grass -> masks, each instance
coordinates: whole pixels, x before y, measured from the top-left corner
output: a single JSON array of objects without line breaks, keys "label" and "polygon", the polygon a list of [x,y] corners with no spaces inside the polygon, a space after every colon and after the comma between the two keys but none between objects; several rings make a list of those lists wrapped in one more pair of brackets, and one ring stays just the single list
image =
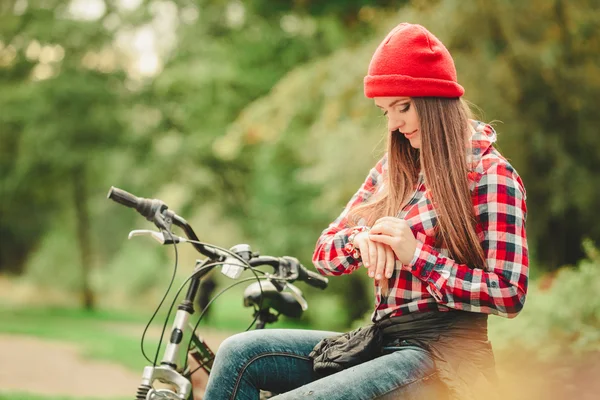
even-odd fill
[{"label": "grass", "polygon": [[[102,310],[91,312],[74,308],[34,308],[21,306],[15,307],[0,306],[0,333],[34,336],[47,339],[69,342],[79,345],[83,356],[92,359],[114,362],[134,371],[139,371],[149,363],[143,357],[140,350],[140,340],[143,329],[152,313],[152,309],[145,313]],[[247,329],[253,320],[253,309],[243,306],[243,292],[246,285],[242,284],[224,293],[214,302],[208,319],[200,324],[200,330],[204,327],[229,332],[239,332]],[[310,328],[310,321],[328,321],[326,326],[311,326],[318,329],[328,329],[334,321],[338,320],[340,313],[335,300],[326,296],[310,296],[309,309],[305,317],[299,320],[294,320],[283,318],[268,327],[277,328]],[[159,314],[153,323],[151,333],[145,345],[146,353],[152,358],[158,343],[157,331],[161,328],[165,318],[167,304]],[[166,333],[167,338],[171,322],[169,322]],[[169,321],[173,321],[174,310]],[[120,325],[128,329],[119,329]]]},{"label": "grass", "polygon": [[[142,323],[140,316],[130,316],[121,313],[107,312],[94,313],[70,309],[34,309],[26,308],[14,309],[0,308],[0,332],[4,333],[34,336],[49,339],[74,343],[81,346],[83,356],[94,359],[105,360],[118,363],[130,369],[138,371],[147,363],[139,351],[139,339],[126,332],[120,333],[115,329],[111,329],[109,323],[129,322]],[[150,341],[150,345],[156,345],[156,341]]]}]

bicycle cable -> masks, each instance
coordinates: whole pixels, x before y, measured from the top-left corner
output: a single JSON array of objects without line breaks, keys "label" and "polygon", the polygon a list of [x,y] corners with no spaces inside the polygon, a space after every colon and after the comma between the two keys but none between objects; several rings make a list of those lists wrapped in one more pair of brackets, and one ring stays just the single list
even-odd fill
[{"label": "bicycle cable", "polygon": [[[211,299],[200,315],[198,320],[194,326],[186,351],[186,355],[192,349],[193,336],[201,321],[204,314],[210,305],[221,295],[227,291],[238,285],[252,280],[256,280],[261,281],[256,274],[254,277],[249,277],[238,281],[228,286],[222,290],[216,295]],[[183,365],[183,371],[187,366],[187,356]],[[191,372],[190,371],[190,375],[198,370],[202,366],[200,366],[195,370]],[[251,324],[250,327],[256,322],[257,316]],[[261,306],[262,304],[262,297],[261,299]],[[261,291],[262,294],[262,288]]]},{"label": "bicycle cable", "polygon": [[[143,332],[140,344],[142,353],[144,357],[148,362],[152,362],[154,367],[156,366],[156,361],[158,357],[158,352],[160,348],[160,340],[156,356],[153,363],[145,353],[144,345],[145,337],[148,330],[151,324],[157,315],[160,310],[170,291],[175,279],[177,271],[178,265],[178,252],[177,247],[174,242],[172,233],[168,230],[166,230],[170,235],[174,245],[175,261],[172,275],[168,286],[163,297],[159,303],[156,309],[148,322]],[[164,332],[164,330],[162,335],[161,333],[161,342]]]},{"label": "bicycle cable", "polygon": [[[174,236],[170,230],[165,230],[169,235],[174,247],[175,257],[174,271],[167,289],[157,308],[143,331],[141,342],[141,348],[144,358],[155,367],[157,363],[164,336],[172,310],[179,295],[187,283],[199,272],[207,268],[225,264],[225,260],[211,263],[205,265],[185,280],[176,293],[167,313],[157,348],[154,361],[150,360],[146,354],[144,348],[144,344],[145,336],[149,327],[158,313],[169,293],[175,278],[178,266],[178,254],[177,245]],[[204,314],[213,300],[225,291],[238,284],[253,279],[260,281],[255,271],[265,274],[264,272],[257,269],[248,263],[238,255],[224,248],[215,245],[194,240],[186,240],[186,242],[195,243],[214,248],[223,252],[244,263],[240,266],[249,269],[254,273],[255,277],[246,279],[229,286],[212,299],[207,306],[203,309],[202,316]],[[261,306],[262,304],[262,287],[260,287],[261,291]],[[193,334],[200,321],[200,318],[194,329]],[[256,322],[256,317],[250,326],[250,327]],[[188,344],[188,351],[190,347]]]},{"label": "bicycle cable", "polygon": [[[191,349],[194,335],[205,313],[214,301],[225,292],[237,285],[251,280],[256,279],[259,284],[260,292],[261,292],[260,301],[258,308],[262,309],[264,298],[264,294],[262,286],[260,283],[261,281],[255,272],[259,272],[266,275],[266,273],[251,266],[250,270],[254,273],[254,278],[252,277],[246,278],[230,285],[222,290],[214,296],[204,308],[200,314],[196,323],[193,328],[186,352],[187,354]],[[260,313],[256,313],[255,317],[245,331],[249,331],[256,322]],[[189,373],[190,376],[201,368],[202,368],[202,364]],[[277,278],[271,277],[271,279],[287,282],[286,278]],[[185,370],[187,366],[187,356],[182,368]]]},{"label": "bicycle cable", "polygon": [[[204,308],[198,318],[198,320],[194,326],[187,348],[186,353],[188,353],[191,349],[193,340],[193,336],[201,321],[203,316],[211,305],[217,298],[230,289],[242,283],[255,279],[259,284],[261,294],[260,298],[259,309],[262,309],[262,305],[264,300],[264,294],[262,286],[260,283],[261,281],[256,272],[259,272],[265,275],[267,274],[263,271],[259,270],[254,267],[249,268],[254,275],[254,277],[246,278],[230,285],[222,290],[214,296]],[[245,331],[250,330],[255,323],[260,314],[256,313],[255,317]],[[190,371],[190,376],[200,368],[203,366],[200,366],[191,372]],[[187,357],[183,366],[184,371],[187,366]],[[282,277],[276,280],[281,280],[286,281]],[[275,277],[270,279],[276,279]]]}]

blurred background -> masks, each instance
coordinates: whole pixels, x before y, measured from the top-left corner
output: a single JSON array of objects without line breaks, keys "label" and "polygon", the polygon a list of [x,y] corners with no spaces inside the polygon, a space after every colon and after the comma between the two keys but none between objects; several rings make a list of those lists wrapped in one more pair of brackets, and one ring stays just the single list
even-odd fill
[{"label": "blurred background", "polygon": [[[492,122],[499,134],[498,147],[522,175],[528,194],[528,232],[531,257],[530,290],[524,311],[514,321],[490,317],[490,331],[507,399],[596,399],[600,390],[600,244],[600,112],[600,0],[429,0],[0,0],[0,399],[105,399],[132,398],[144,365],[138,342],[144,327],[167,287],[174,266],[174,250],[143,238],[127,241],[130,229],[153,229],[142,217],[105,199],[111,184],[143,197],[160,198],[192,224],[201,239],[227,248],[243,242],[265,255],[293,255],[312,269],[311,258],[317,236],[337,216],[384,150],[385,119],[363,94],[362,80],[375,47],[393,26],[403,21],[423,24],[444,42],[454,56],[459,78],[479,120]],[[372,306],[372,283],[362,273],[331,279],[325,293],[301,285],[310,307],[300,320],[282,320],[273,326],[344,330],[366,323]],[[219,297],[202,327],[216,345],[226,335],[248,328],[253,310],[243,307],[241,286]],[[180,246],[177,285],[189,275],[198,256],[191,247]],[[160,317],[150,331],[148,347],[152,353],[163,323]],[[218,273],[214,277],[219,291],[231,282]]]}]

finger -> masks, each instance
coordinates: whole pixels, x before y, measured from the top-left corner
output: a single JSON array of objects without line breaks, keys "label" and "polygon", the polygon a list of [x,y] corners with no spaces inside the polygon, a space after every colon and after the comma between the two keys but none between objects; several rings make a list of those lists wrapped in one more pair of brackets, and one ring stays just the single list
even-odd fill
[{"label": "finger", "polygon": [[384,234],[392,236],[397,236],[401,231],[401,229],[396,225],[387,221],[383,221],[373,225],[372,229],[370,231],[371,234]]},{"label": "finger", "polygon": [[385,244],[393,248],[393,245],[396,238],[393,237],[388,235],[382,234],[370,234],[369,237],[370,240],[376,242]]},{"label": "finger", "polygon": [[368,251],[369,259],[369,267],[368,275],[373,278],[375,275],[377,264],[378,258],[377,247],[375,243],[369,243],[368,247],[369,247]]},{"label": "finger", "polygon": [[382,244],[376,243],[375,242],[374,246],[377,250],[377,263],[375,273],[375,279],[380,281],[383,277],[385,272],[387,259],[386,254],[386,246]]},{"label": "finger", "polygon": [[392,236],[394,233],[393,228],[390,227],[384,224],[377,224],[379,225],[374,225],[370,232],[370,234],[383,234]]},{"label": "finger", "polygon": [[395,255],[393,251],[389,246],[385,246],[386,252],[386,269],[385,274],[386,278],[390,279],[392,275],[395,268]]},{"label": "finger", "polygon": [[361,257],[363,265],[367,268],[369,267],[369,248],[368,243],[369,245],[369,240],[362,239],[357,237],[354,242],[355,246],[357,246],[359,250]]},{"label": "finger", "polygon": [[370,247],[373,243],[365,238],[360,237],[362,238],[357,237],[355,241],[355,245],[358,245],[363,265],[368,269],[371,268],[370,251]]}]

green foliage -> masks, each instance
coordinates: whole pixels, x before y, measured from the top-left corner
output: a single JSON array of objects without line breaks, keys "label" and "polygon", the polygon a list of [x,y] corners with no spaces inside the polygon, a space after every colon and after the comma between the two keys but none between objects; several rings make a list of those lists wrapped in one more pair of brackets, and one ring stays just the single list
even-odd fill
[{"label": "green foliage", "polygon": [[576,355],[591,351],[600,352],[600,298],[596,295],[600,289],[600,258],[597,250],[590,242],[586,242],[588,258],[581,261],[576,268],[566,267],[535,282],[529,290],[525,306],[523,310],[515,320],[508,320],[497,318],[490,319],[490,336],[495,348],[501,351],[518,351],[522,349],[529,351],[541,358],[553,358],[565,356],[565,351]]},{"label": "green foliage", "polygon": [[334,15],[343,20],[350,21],[347,23],[356,23],[356,20],[360,20],[363,14],[367,14],[370,8],[382,7],[387,8],[395,7],[406,4],[407,0],[332,0],[325,2],[317,0],[282,0],[274,2],[267,0],[251,2],[249,6],[257,13],[261,15],[275,15],[294,10],[298,12],[306,12],[312,15],[316,15],[320,16],[325,14]]},{"label": "green foliage", "polygon": [[79,288],[82,277],[80,271],[77,252],[73,250],[75,246],[75,236],[71,225],[62,225],[51,230],[45,235],[36,249],[30,256],[28,264],[28,271],[27,278],[36,284],[43,285],[74,292]]},{"label": "green foliage", "polygon": [[[0,230],[3,238],[0,256],[0,269],[17,272],[22,271],[25,258],[54,222],[55,216],[69,209],[78,209],[78,204],[73,204],[74,191],[87,203],[88,193],[77,185],[77,175],[85,180],[95,180],[104,170],[102,160],[110,150],[122,145],[122,120],[118,103],[124,97],[123,76],[118,70],[111,73],[85,67],[81,59],[86,53],[96,51],[112,39],[103,28],[84,21],[64,17],[68,1],[55,1],[47,4],[27,3],[21,13],[12,13],[10,7],[3,9],[0,32],[2,61],[0,69],[0,107],[3,111],[0,117],[0,139],[2,151],[2,167],[0,171],[1,202],[0,207]],[[80,204],[82,212],[86,213],[88,204]],[[84,226],[83,230],[89,233],[89,226]]]},{"label": "green foliage", "polygon": [[172,262],[168,258],[164,248],[155,246],[151,243],[138,241],[129,243],[106,265],[96,271],[95,282],[97,291],[106,295],[120,293],[125,298],[130,297],[134,298],[146,294],[155,288],[165,286],[169,278]]},{"label": "green foliage", "polygon": [[[582,257],[580,242],[584,236],[600,241],[596,206],[599,202],[597,112],[593,109],[600,92],[600,75],[597,70],[600,41],[595,33],[600,10],[593,1],[517,1],[493,2],[356,0],[352,1],[253,1],[143,2],[136,10],[125,10],[116,2],[103,0],[104,12],[88,20],[68,15],[69,0],[41,2],[3,2],[0,8],[0,246],[0,271],[28,272],[33,280],[75,291],[85,275],[106,298],[118,292],[139,296],[150,295],[146,288],[165,284],[169,251],[122,240],[127,231],[144,223],[134,214],[104,200],[108,187],[115,185],[145,197],[159,197],[198,226],[202,238],[227,247],[243,240],[264,254],[293,254],[308,266],[317,236],[341,210],[383,150],[385,121],[362,93],[362,80],[374,49],[390,28],[402,20],[424,24],[450,47],[468,98],[486,111],[481,120],[498,120],[499,146],[523,177],[528,191],[530,250],[540,271],[574,263]],[[132,62],[119,46],[139,27],[161,28],[166,7],[172,11],[174,23],[157,42],[160,74],[142,79],[129,71]],[[355,292],[347,289],[357,283],[369,293],[371,282],[359,274],[332,279],[328,295],[335,294],[337,304],[349,305]],[[77,176],[86,183],[84,201],[77,201]],[[366,298],[351,306],[372,307]],[[185,252],[185,266],[197,255]],[[76,241],[86,231],[88,240]],[[88,222],[78,226],[87,212]]]},{"label": "green foliage", "polygon": [[478,7],[460,7],[451,16],[451,20],[468,27],[466,19],[481,21],[476,33],[451,27],[448,32],[449,44],[457,46],[459,76],[465,81],[470,98],[483,108],[492,119],[500,119],[505,122],[499,127],[501,147],[522,175],[528,192],[529,218],[528,232],[531,245],[540,264],[551,270],[566,264],[572,264],[584,256],[580,244],[587,235],[597,241],[600,237],[595,209],[600,200],[598,176],[600,142],[595,127],[600,121],[594,105],[600,91],[600,75],[598,69],[600,42],[590,29],[597,24],[600,13],[589,1],[570,2],[558,0],[551,2],[542,1],[478,2]]},{"label": "green foliage", "polygon": [[[254,2],[249,7],[233,2],[204,2],[196,24],[178,26],[179,48],[168,59],[162,72],[147,89],[142,101],[147,102],[148,112],[155,111],[159,118],[156,125],[148,127],[147,134],[153,136],[176,136],[181,143],[170,159],[190,173],[176,179],[194,193],[201,194],[205,201],[215,201],[225,206],[225,211],[241,222],[251,214],[247,201],[248,192],[245,187],[249,170],[255,166],[254,155],[250,153],[239,159],[225,160],[214,155],[215,141],[224,134],[228,126],[249,103],[267,94],[271,89],[287,72],[308,61],[323,56],[361,36],[346,28],[339,19],[329,15],[310,15],[294,9],[294,4],[279,3],[279,9],[269,2],[270,13],[259,13],[268,2]],[[173,167],[169,160],[164,160],[163,167],[166,174],[172,173]],[[241,14],[235,19],[231,18],[232,9]],[[365,32],[369,30],[369,24],[364,24]]]}]

